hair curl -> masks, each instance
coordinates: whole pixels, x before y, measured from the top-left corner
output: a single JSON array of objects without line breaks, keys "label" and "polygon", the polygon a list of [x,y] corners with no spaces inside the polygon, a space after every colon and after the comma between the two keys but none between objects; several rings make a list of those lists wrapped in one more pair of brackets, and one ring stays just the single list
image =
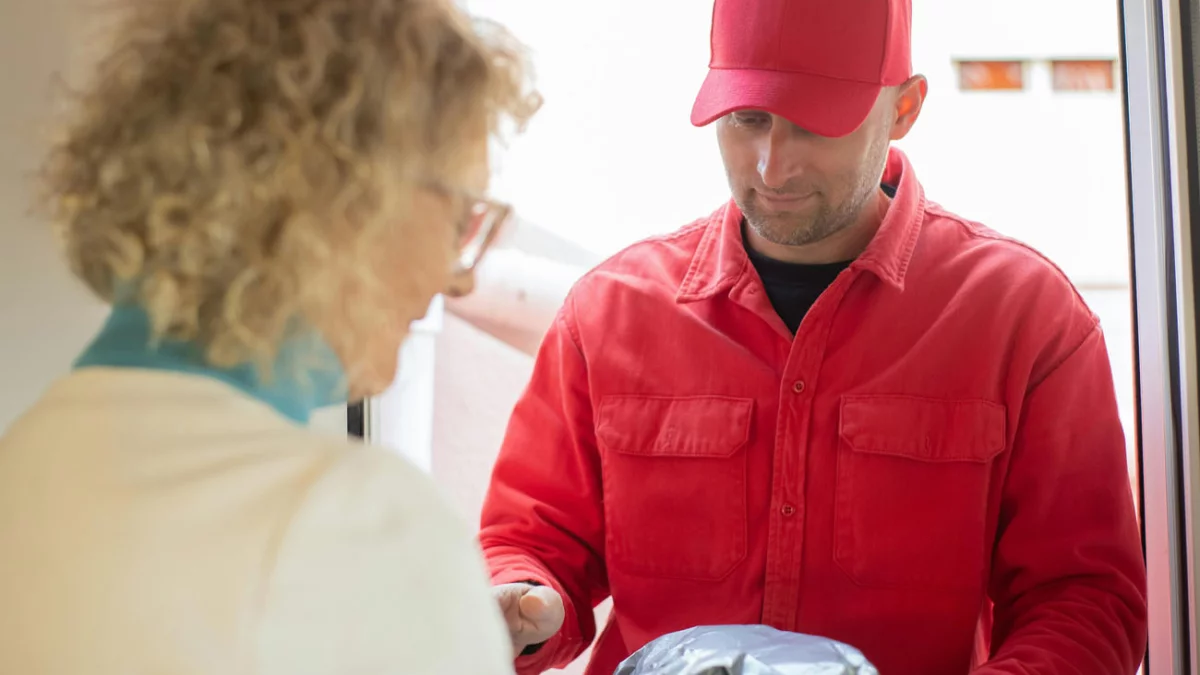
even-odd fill
[{"label": "hair curl", "polygon": [[[430,177],[453,184],[479,168],[464,147],[483,133],[494,139],[521,128],[541,102],[528,83],[524,51],[500,25],[467,19],[449,0],[136,0],[126,5],[111,47],[88,86],[78,92],[62,139],[53,146],[43,170],[49,208],[73,271],[100,297],[112,303],[127,295],[147,310],[157,337],[200,341],[213,364],[270,363],[279,345],[291,334],[307,300],[331,294],[331,274],[366,273],[349,253],[371,230],[404,217],[408,197]],[[376,307],[361,306],[355,328],[366,332]]]}]

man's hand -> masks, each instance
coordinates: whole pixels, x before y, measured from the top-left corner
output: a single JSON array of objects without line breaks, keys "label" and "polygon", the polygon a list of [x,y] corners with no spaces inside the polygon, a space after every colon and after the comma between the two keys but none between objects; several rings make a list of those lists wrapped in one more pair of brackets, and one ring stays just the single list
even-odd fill
[{"label": "man's hand", "polygon": [[551,588],[523,583],[512,583],[493,587],[493,593],[505,618],[510,634],[515,656],[519,656],[529,646],[544,643],[556,634],[562,627],[565,612],[562,597]]}]

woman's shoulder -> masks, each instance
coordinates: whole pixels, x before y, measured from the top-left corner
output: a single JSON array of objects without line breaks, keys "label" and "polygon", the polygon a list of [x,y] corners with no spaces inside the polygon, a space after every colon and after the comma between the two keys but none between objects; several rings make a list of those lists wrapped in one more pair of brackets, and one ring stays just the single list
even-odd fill
[{"label": "woman's shoulder", "polygon": [[[344,558],[341,563],[359,567],[363,573],[405,574],[404,566],[424,567],[427,556],[413,555],[417,550],[442,559],[438,566],[420,570],[423,575],[440,574],[455,569],[472,568],[477,559],[474,536],[461,514],[456,512],[429,475],[390,450],[335,438],[309,438],[318,444],[326,457],[296,505],[279,540],[278,559],[295,567],[312,561]],[[354,549],[372,550],[373,560],[355,560]],[[396,558],[388,565],[374,564],[383,557]]]},{"label": "woman's shoulder", "polygon": [[462,531],[465,526],[460,515],[456,513],[430,476],[393,451],[380,447],[334,437],[323,437],[315,435],[308,436],[329,458],[321,473],[315,478],[303,504],[305,515],[313,525],[329,519],[344,526],[354,524],[395,532],[434,522]]},{"label": "woman's shoulder", "polygon": [[434,574],[474,567],[478,557],[474,531],[469,528],[465,517],[454,508],[430,475],[389,449],[336,438],[318,440],[327,458],[296,506],[281,542],[281,554],[305,556],[309,545],[324,546],[335,540],[345,541],[347,546],[371,547],[377,554],[400,558],[404,564],[423,564],[425,560],[411,554],[416,550],[428,551],[430,555],[443,557],[441,564],[421,573]]},{"label": "woman's shoulder", "polygon": [[[259,644],[262,673],[391,672],[511,674],[511,654],[500,615],[491,595],[473,534],[424,472],[387,450],[338,441],[325,442],[331,460],[298,506],[282,539],[266,585],[264,617]],[[296,647],[311,643],[313,650]]]}]

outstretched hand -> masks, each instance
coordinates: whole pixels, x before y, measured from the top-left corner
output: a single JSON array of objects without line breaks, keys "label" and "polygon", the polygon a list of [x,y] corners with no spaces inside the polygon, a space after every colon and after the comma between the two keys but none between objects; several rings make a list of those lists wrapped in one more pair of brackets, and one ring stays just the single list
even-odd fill
[{"label": "outstretched hand", "polygon": [[493,587],[493,593],[502,612],[508,627],[515,657],[520,655],[528,646],[544,643],[560,631],[564,621],[565,613],[563,601],[560,595],[551,588],[523,583],[513,583]]}]

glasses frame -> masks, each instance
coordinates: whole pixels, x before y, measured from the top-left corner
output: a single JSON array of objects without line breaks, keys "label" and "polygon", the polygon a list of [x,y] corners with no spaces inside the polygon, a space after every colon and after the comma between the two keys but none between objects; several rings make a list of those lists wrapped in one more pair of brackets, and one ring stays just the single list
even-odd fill
[{"label": "glasses frame", "polygon": [[[511,225],[513,218],[513,208],[509,204],[463,191],[438,182],[426,183],[427,188],[449,199],[461,201],[466,207],[462,216],[456,225],[456,234],[460,237],[465,233],[470,233],[465,241],[458,241],[459,254],[454,263],[452,272],[455,277],[473,273],[487,251],[501,232]],[[481,220],[477,228],[471,225],[477,219]]]},{"label": "glasses frame", "polygon": [[478,226],[465,242],[460,243],[460,253],[455,265],[454,273],[459,274],[468,274],[474,272],[484,255],[502,232],[511,225],[513,218],[513,208],[505,203],[486,198],[473,198],[464,217],[465,221],[464,225],[460,230],[471,231],[471,222],[478,218],[480,221]]}]

